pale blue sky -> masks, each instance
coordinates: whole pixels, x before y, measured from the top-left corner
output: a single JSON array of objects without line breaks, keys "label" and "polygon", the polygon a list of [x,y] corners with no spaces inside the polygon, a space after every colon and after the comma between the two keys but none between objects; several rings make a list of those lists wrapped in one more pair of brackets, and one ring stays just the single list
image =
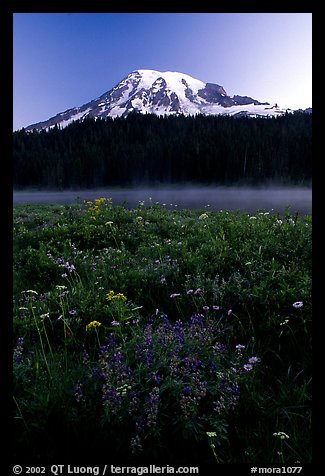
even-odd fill
[{"label": "pale blue sky", "polygon": [[212,82],[223,86],[230,96],[237,94],[250,96],[260,101],[277,102],[279,106],[294,109],[312,107],[312,13],[71,13],[15,13],[14,18],[13,58],[14,100],[13,108],[14,130],[45,119],[72,107],[79,106],[96,98],[113,87],[130,72],[137,69],[153,69],[161,71],[179,71],[190,75],[205,82]]}]

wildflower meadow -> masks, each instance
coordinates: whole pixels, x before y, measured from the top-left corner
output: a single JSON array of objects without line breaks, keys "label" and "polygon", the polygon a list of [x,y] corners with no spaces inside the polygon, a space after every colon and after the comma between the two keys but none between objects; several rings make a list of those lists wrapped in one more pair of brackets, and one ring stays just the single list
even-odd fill
[{"label": "wildflower meadow", "polygon": [[116,205],[107,197],[71,205],[26,205],[14,207],[13,274],[13,398],[14,420],[13,444],[16,461],[32,464],[69,462],[148,463],[212,465],[227,463],[276,464],[294,465],[311,462],[311,216],[299,216],[288,211],[280,215],[261,209],[254,213],[202,210],[171,209],[160,203],[142,202],[134,209]]}]

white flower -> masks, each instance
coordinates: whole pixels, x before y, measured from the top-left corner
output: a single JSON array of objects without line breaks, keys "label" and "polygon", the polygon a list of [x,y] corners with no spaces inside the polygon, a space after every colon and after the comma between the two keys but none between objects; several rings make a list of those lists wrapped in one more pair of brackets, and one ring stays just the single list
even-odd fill
[{"label": "white flower", "polygon": [[282,322],[281,321],[280,326],[285,325],[289,322],[289,319],[284,319],[286,320]]},{"label": "white flower", "polygon": [[302,301],[298,301],[292,304],[292,306],[296,309],[303,307],[303,303]]},{"label": "white flower", "polygon": [[240,344],[238,344],[237,346],[236,344],[236,349],[240,351],[241,350],[245,348],[245,346]]},{"label": "white flower", "polygon": [[44,314],[42,314],[40,315],[40,319],[44,320],[44,319],[49,317],[49,312],[48,312]]},{"label": "white flower", "polygon": [[273,433],[273,437],[274,436],[278,438],[283,440],[284,439],[289,439],[289,435],[285,434],[287,433],[281,432],[277,432],[279,433]]}]

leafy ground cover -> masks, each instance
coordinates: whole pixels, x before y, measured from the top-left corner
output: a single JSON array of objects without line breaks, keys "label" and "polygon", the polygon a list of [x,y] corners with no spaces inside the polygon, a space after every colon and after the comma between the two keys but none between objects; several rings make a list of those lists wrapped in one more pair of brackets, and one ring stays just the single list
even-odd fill
[{"label": "leafy ground cover", "polygon": [[13,307],[14,451],[20,461],[56,463],[66,458],[90,461],[93,456],[114,463],[163,461],[168,464],[269,463],[308,463],[311,459],[311,216],[300,217],[289,212],[280,217],[262,209],[254,214],[224,211],[167,209],[163,204],[143,203],[133,209],[115,206],[110,199],[99,198],[95,201],[68,206],[15,206],[14,211],[13,271],[14,297]]}]

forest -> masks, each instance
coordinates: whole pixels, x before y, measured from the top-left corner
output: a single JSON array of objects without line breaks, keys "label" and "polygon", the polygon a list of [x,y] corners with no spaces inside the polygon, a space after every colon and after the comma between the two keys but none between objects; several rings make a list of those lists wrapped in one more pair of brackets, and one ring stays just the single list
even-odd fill
[{"label": "forest", "polygon": [[72,189],[111,186],[129,186],[179,184],[231,185],[235,184],[256,185],[269,183],[309,185],[311,181],[312,169],[312,115],[301,112],[296,112],[273,118],[261,118],[218,116],[158,116],[150,114],[131,113],[125,118],[108,118],[104,120],[87,119],[83,121],[77,121],[62,129],[56,126],[50,130],[27,132],[23,129],[13,133],[13,185],[16,190],[34,186],[43,189]]}]

